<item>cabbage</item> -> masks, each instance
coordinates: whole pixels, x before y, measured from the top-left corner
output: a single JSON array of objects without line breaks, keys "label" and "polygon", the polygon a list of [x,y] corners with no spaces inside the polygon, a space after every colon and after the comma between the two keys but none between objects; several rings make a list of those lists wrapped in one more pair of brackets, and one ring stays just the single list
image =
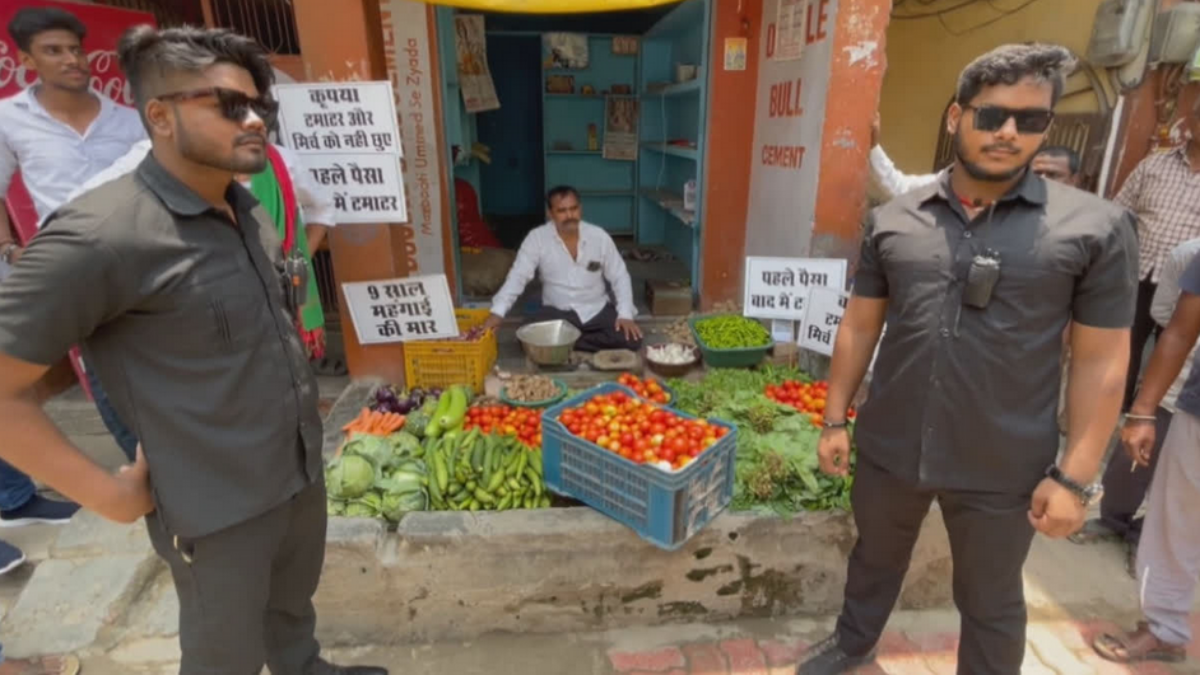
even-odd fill
[{"label": "cabbage", "polygon": [[382,495],[377,492],[369,492],[363,496],[358,502],[366,505],[378,513],[382,506]]},{"label": "cabbage", "polygon": [[420,440],[414,435],[406,431],[401,431],[387,436],[387,440],[390,444],[394,454],[397,458],[410,456],[420,448]]},{"label": "cabbage", "polygon": [[356,455],[344,455],[332,463],[326,473],[327,487],[329,495],[336,499],[352,499],[360,497],[368,492],[372,487],[376,479],[376,470],[368,460]]},{"label": "cabbage", "polygon": [[379,487],[386,494],[401,494],[416,491],[423,489],[422,478],[421,474],[397,470],[388,479],[379,481]]},{"label": "cabbage", "polygon": [[402,493],[391,493],[383,495],[381,513],[389,521],[398,522],[405,513],[425,510],[427,498],[423,491],[418,490]]},{"label": "cabbage", "polygon": [[345,514],[346,506],[345,502],[339,500],[329,499],[327,502],[327,513],[331,516],[341,516]]},{"label": "cabbage", "polygon": [[381,470],[389,468],[395,460],[394,454],[391,443],[383,437],[367,435],[363,435],[352,438],[343,448],[343,456],[356,456],[365,458],[370,461],[373,466]]},{"label": "cabbage", "polygon": [[357,518],[374,518],[378,515],[377,511],[368,505],[358,502],[352,502],[346,505],[344,514],[346,517]]}]

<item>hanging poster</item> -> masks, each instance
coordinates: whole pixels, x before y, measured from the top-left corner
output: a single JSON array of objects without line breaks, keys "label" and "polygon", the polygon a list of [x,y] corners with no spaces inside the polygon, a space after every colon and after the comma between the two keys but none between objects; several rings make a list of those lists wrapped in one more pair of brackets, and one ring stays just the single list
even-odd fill
[{"label": "hanging poster", "polygon": [[360,344],[366,345],[454,337],[460,334],[446,277],[440,274],[363,282],[343,282],[342,287]]},{"label": "hanging poster", "polygon": [[487,59],[485,23],[482,15],[455,15],[457,67],[464,105],[468,113],[475,113],[498,109],[500,106]]},{"label": "hanging poster", "polygon": [[304,83],[275,85],[274,91],[280,106],[280,126],[282,143],[299,154],[326,153],[341,153],[403,155],[397,124],[393,90],[390,81],[372,82]]},{"label": "hanging poster", "polygon": [[410,274],[427,274],[440,273],[446,270],[443,215],[443,191],[445,184],[441,166],[443,159],[437,129],[438,112],[435,107],[435,85],[431,9],[428,5],[412,0],[380,0],[384,48],[389,77],[393,83],[399,128],[406,154],[403,164],[403,178],[406,194],[411,203],[408,223],[396,226],[402,239],[406,266]]},{"label": "hanging poster", "polygon": [[845,286],[848,262],[843,259],[823,258],[813,259],[766,257],[747,257],[745,267],[743,314],[753,318],[804,321],[807,298],[813,288],[830,288],[840,292]]},{"label": "hanging poster", "polygon": [[543,38],[546,61],[544,65],[546,69],[587,69],[589,64],[589,47],[587,35],[572,33],[546,33]]},{"label": "hanging poster", "polygon": [[639,41],[637,36],[614,36],[612,39],[612,53],[615,55],[637,55],[639,51]]},{"label": "hanging poster", "polygon": [[778,0],[776,42],[773,59],[779,61],[794,60],[802,58],[805,43],[805,21],[809,0]]},{"label": "hanging poster", "polygon": [[402,223],[408,220],[406,197],[400,169],[403,152],[396,114],[394,93],[390,81],[366,82],[305,83],[275,85],[275,95],[280,103],[280,136],[285,145],[303,157],[304,164],[316,182],[324,186],[333,197],[339,223]]},{"label": "hanging poster", "polygon": [[747,67],[747,57],[748,39],[743,37],[731,37],[725,38],[724,47],[724,69],[727,71],[745,71]]},{"label": "hanging poster", "polygon": [[606,100],[606,119],[603,150],[603,158],[609,160],[636,161],[638,148],[638,133],[639,103],[636,98],[628,97],[608,96]]}]

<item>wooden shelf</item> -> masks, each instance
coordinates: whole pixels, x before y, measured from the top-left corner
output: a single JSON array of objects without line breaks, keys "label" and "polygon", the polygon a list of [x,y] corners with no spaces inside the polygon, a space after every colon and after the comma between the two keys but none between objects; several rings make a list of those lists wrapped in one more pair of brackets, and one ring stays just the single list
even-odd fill
[{"label": "wooden shelf", "polygon": [[543,93],[544,97],[548,99],[575,99],[593,101],[603,101],[607,98],[639,98],[638,94],[587,94],[573,93],[569,94],[565,93]]},{"label": "wooden shelf", "polygon": [[646,189],[640,194],[655,203],[686,226],[694,228],[696,218],[695,211],[684,210],[684,201],[681,195],[664,190]]},{"label": "wooden shelf", "polygon": [[679,96],[694,93],[698,93],[701,89],[701,82],[699,78],[685,82],[671,85],[658,89],[648,89],[643,92],[643,96],[650,97],[668,97]]},{"label": "wooden shelf", "polygon": [[602,156],[602,150],[597,150],[593,151],[589,150],[564,150],[548,149],[544,151],[548,155],[566,155],[589,156]]},{"label": "wooden shelf", "polygon": [[644,149],[668,155],[696,161],[699,157],[697,148],[684,146],[675,145],[659,142],[652,142],[641,145]]}]

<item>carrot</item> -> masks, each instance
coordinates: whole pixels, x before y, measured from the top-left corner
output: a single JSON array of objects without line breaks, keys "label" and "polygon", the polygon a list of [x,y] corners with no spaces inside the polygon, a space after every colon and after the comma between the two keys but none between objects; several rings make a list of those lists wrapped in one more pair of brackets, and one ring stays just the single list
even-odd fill
[{"label": "carrot", "polygon": [[365,406],[360,412],[359,416],[344,426],[343,431],[351,432],[356,430],[366,419],[372,412]]}]

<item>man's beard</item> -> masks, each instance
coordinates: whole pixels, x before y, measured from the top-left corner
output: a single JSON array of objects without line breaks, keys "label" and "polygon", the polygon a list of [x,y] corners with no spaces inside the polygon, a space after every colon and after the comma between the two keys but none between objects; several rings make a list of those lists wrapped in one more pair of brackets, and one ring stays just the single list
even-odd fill
[{"label": "man's beard", "polygon": [[256,134],[244,134],[237,137],[234,142],[234,151],[227,155],[220,155],[208,151],[194,141],[193,137],[186,131],[181,123],[177,122],[176,129],[179,140],[179,152],[184,158],[201,165],[237,174],[254,175],[264,170],[268,161],[264,145],[264,152],[258,156],[253,158],[241,157],[236,152],[239,145],[252,138],[262,138]]},{"label": "man's beard", "polygon": [[1012,169],[998,173],[989,172],[981,166],[969,161],[963,153],[961,132],[955,132],[953,139],[954,151],[957,160],[969,176],[976,180],[991,182],[1003,182],[1008,181],[1020,175],[1026,170],[1033,160],[1033,155],[1024,163]]}]

